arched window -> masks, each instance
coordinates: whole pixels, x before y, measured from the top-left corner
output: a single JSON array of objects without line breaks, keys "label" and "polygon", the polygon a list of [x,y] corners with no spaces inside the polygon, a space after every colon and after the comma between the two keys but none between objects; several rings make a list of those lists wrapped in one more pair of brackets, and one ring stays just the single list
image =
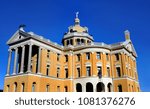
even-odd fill
[{"label": "arched window", "polygon": [[122,92],[122,85],[118,85],[118,92]]},{"label": "arched window", "polygon": [[68,39],[67,41],[67,45],[71,44],[70,43]]},{"label": "arched window", "polygon": [[77,45],[80,45],[81,41],[80,43],[80,39],[77,39]]},{"label": "arched window", "polygon": [[112,92],[112,84],[110,83],[108,83],[107,88],[108,88],[108,92]]},{"label": "arched window", "polygon": [[100,81],[97,85],[97,92],[105,92],[105,85],[101,82]]},{"label": "arched window", "polygon": [[70,39],[70,44],[73,45],[73,39]]},{"label": "arched window", "polygon": [[84,42],[84,39],[81,39],[81,44],[84,44],[85,40]]},{"label": "arched window", "polygon": [[32,92],[35,92],[36,84],[37,83],[33,82],[32,87]]},{"label": "arched window", "polygon": [[60,86],[57,86],[57,92],[60,92]]},{"label": "arched window", "polygon": [[79,83],[77,83],[76,86],[76,92],[82,92],[82,85]]},{"label": "arched window", "polygon": [[21,86],[21,91],[24,92],[25,88],[25,83],[22,83]]},{"label": "arched window", "polygon": [[17,82],[15,82],[14,85],[14,92],[17,92]]},{"label": "arched window", "polygon": [[49,92],[50,85],[48,85],[50,84],[46,85],[46,92]]},{"label": "arched window", "polygon": [[93,84],[89,82],[87,83],[86,84],[86,92],[93,92]]}]

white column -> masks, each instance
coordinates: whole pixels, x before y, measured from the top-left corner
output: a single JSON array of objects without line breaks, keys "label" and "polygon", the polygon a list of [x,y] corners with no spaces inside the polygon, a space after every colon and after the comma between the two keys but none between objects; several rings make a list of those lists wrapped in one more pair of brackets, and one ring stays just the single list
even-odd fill
[{"label": "white column", "polygon": [[97,84],[93,84],[93,92],[97,92],[96,88],[97,90],[96,85]]},{"label": "white column", "polygon": [[40,74],[40,70],[41,64],[40,66],[41,62],[41,47],[39,47],[38,56],[38,74]]},{"label": "white column", "polygon": [[24,62],[25,50],[25,46],[24,45],[20,47],[22,47],[22,49],[21,62],[21,68],[20,73],[23,73],[24,69]]},{"label": "white column", "polygon": [[6,76],[9,76],[10,74],[10,68],[11,60],[12,50],[11,49],[7,50],[9,51],[8,59],[7,72]]},{"label": "white column", "polygon": [[107,84],[103,84],[105,85],[105,92],[108,92]]},{"label": "white column", "polygon": [[86,92],[86,84],[81,84],[82,86],[82,92]]},{"label": "white column", "polygon": [[15,48],[15,57],[14,62],[13,75],[17,74],[16,73],[16,68],[17,62],[18,58],[17,60],[18,56],[18,48]]},{"label": "white column", "polygon": [[31,63],[32,51],[32,44],[29,44],[29,48],[28,61],[28,70],[27,71],[28,73],[31,72]]}]

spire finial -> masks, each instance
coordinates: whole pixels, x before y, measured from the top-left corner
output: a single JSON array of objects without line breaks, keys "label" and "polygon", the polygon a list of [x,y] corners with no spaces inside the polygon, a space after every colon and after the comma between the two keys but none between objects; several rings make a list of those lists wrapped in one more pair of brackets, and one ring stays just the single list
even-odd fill
[{"label": "spire finial", "polygon": [[78,17],[79,13],[80,12],[76,12],[75,25],[80,25],[80,21]]},{"label": "spire finial", "polygon": [[79,12],[76,12],[76,18],[78,18]]},{"label": "spire finial", "polygon": [[129,30],[127,30],[123,33],[125,33],[125,36],[126,40],[130,40],[130,34]]}]

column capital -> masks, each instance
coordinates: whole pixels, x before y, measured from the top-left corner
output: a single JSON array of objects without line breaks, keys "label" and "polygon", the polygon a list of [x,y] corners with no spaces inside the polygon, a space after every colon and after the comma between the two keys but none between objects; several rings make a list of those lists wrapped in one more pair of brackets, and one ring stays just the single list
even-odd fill
[{"label": "column capital", "polygon": [[21,45],[22,48],[26,46],[25,45]]},{"label": "column capital", "polygon": [[43,47],[39,46],[38,49],[43,49]]},{"label": "column capital", "polygon": [[12,52],[12,49],[9,48],[8,51],[11,52]]},{"label": "column capital", "polygon": [[18,47],[13,48],[16,50],[18,50]]},{"label": "column capital", "polygon": [[101,53],[105,54],[107,53],[103,52]]},{"label": "column capital", "polygon": [[32,46],[34,44],[30,42],[30,43],[27,44],[30,46]]}]

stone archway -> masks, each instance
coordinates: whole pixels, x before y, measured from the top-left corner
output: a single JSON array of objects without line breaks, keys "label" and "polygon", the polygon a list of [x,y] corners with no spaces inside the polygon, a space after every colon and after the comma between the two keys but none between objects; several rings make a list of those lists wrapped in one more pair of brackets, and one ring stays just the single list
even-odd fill
[{"label": "stone archway", "polygon": [[76,86],[76,92],[82,92],[82,85],[79,83],[77,83]]},{"label": "stone archway", "polygon": [[101,82],[100,81],[97,85],[97,92],[105,92],[105,85]]},{"label": "stone archway", "polygon": [[86,84],[86,92],[93,92],[93,84],[89,82],[87,83]]}]

